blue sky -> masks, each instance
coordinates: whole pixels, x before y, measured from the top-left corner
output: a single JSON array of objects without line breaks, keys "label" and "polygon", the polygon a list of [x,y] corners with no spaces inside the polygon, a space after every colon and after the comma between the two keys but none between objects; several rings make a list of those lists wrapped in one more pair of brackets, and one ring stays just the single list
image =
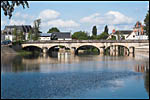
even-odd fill
[{"label": "blue sky", "polygon": [[23,9],[22,7],[15,7],[15,11],[13,12],[13,16],[11,20],[8,19],[8,17],[4,16],[3,11],[1,13],[1,30],[4,29],[5,24],[6,25],[17,25],[28,24],[33,25],[33,21],[36,19],[41,18],[42,21],[41,26],[41,31],[43,32],[47,32],[49,28],[53,27],[57,27],[62,31],[64,32],[69,31],[73,32],[80,31],[80,30],[85,31],[91,33],[92,29],[93,26],[96,25],[98,30],[98,34],[100,34],[104,29],[105,25],[108,25],[109,31],[110,34],[112,31],[112,29],[121,30],[131,30],[137,21],[141,21],[143,24],[143,21],[149,8],[149,2],[147,1],[131,1],[133,2],[125,1],[120,1],[122,2],[116,1],[117,2],[111,1],[102,1],[58,1],[30,1],[29,4],[30,8]]}]

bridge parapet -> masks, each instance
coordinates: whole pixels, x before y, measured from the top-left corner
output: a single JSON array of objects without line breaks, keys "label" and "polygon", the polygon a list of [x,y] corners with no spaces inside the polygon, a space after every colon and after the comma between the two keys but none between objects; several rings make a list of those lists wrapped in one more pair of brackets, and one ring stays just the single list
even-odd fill
[{"label": "bridge parapet", "polygon": [[26,44],[31,43],[149,43],[149,40],[51,40],[47,41],[29,41],[22,44],[25,44],[28,43]]}]

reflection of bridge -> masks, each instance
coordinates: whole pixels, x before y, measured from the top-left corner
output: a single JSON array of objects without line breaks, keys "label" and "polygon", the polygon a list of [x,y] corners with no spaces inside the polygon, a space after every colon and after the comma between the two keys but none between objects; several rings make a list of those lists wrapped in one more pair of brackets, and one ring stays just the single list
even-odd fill
[{"label": "reflection of bridge", "polygon": [[[35,47],[41,48],[44,51],[42,52],[46,52],[49,49],[56,46],[65,46],[65,47],[70,49],[72,53],[76,53],[74,52],[80,48],[80,47],[85,46],[93,46],[97,48],[100,52],[101,53],[105,52],[103,51],[110,47],[110,52],[115,52],[113,51],[117,52],[118,50],[118,46],[122,46],[126,48],[127,48],[129,54],[130,53],[134,53],[134,51],[138,48],[140,48],[140,50],[144,49],[143,50],[147,49],[149,52],[149,41],[147,40],[78,40],[66,41],[50,40],[51,41],[41,42],[38,41],[34,42],[27,42],[22,44],[22,48],[34,46]],[[145,48],[142,48],[143,47]]]}]

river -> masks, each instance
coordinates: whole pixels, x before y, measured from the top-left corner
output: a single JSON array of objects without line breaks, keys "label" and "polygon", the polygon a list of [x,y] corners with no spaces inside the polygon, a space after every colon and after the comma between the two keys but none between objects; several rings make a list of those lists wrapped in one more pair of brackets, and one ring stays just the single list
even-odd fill
[{"label": "river", "polygon": [[79,56],[73,55],[67,55],[69,54],[60,55],[60,54],[56,57],[51,57],[47,55],[33,56],[25,56],[5,55],[1,56],[1,99],[16,99],[21,98],[25,99],[25,98],[29,99],[30,98],[34,99],[38,98],[51,99],[56,99],[63,98],[68,99],[72,98],[81,99],[86,99],[90,98],[95,99],[99,98],[102,99],[108,98],[118,99],[122,98],[141,99],[149,99],[149,56],[147,57],[138,55],[133,57],[131,56],[112,56],[90,55]]}]

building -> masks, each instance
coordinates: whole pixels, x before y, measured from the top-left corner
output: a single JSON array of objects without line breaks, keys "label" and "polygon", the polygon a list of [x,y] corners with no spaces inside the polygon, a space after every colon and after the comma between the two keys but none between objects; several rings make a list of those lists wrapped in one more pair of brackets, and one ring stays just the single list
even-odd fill
[{"label": "building", "polygon": [[110,34],[108,38],[107,39],[107,40],[113,38],[114,36],[116,40],[122,39],[121,40],[123,39],[128,40],[148,40],[148,37],[144,31],[143,27],[144,29],[144,26],[138,21],[135,25],[133,29],[134,30],[117,30],[117,31],[114,29],[113,28],[112,34]]},{"label": "building", "polygon": [[127,38],[130,33],[131,35],[132,31],[133,30],[115,30],[115,28],[112,32],[112,35],[111,33],[107,39],[111,39],[113,36],[117,39],[115,40],[120,40],[118,39],[122,40]]},{"label": "building", "polygon": [[29,39],[28,38],[29,31],[32,29],[31,25],[12,25],[8,26],[5,26],[4,31],[3,29],[3,33],[5,36],[5,41],[6,39],[9,40],[13,41],[14,36],[13,33],[16,28],[17,33],[22,32],[23,32],[23,35],[25,35],[25,40]]},{"label": "building", "polygon": [[134,29],[133,27],[133,32],[131,33],[127,36],[126,40],[148,40],[148,37],[144,31],[143,27],[144,29],[144,26],[138,21],[135,25]]},{"label": "building", "polygon": [[40,35],[39,39],[42,41],[46,41],[51,40],[51,37],[52,33],[40,33]]},{"label": "building", "polygon": [[71,35],[71,33],[69,32],[53,32],[51,36],[53,40],[72,40]]}]

